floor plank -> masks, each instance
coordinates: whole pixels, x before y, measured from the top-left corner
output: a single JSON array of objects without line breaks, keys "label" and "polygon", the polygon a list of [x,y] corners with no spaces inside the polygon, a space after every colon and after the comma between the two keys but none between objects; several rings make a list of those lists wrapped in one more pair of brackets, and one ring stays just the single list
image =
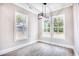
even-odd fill
[{"label": "floor plank", "polygon": [[72,50],[70,49],[68,49],[61,47],[56,46],[43,43],[37,43],[33,44],[29,46],[27,46],[23,48],[13,51],[3,55],[1,56],[73,56],[74,54]]}]

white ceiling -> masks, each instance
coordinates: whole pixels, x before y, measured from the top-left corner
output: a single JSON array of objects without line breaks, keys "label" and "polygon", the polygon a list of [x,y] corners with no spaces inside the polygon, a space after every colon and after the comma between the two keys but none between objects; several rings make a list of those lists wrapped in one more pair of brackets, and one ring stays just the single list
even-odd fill
[{"label": "white ceiling", "polygon": [[[47,13],[50,12],[54,11],[58,9],[63,8],[67,6],[71,5],[73,4],[67,3],[47,3],[46,7],[47,5],[46,10]],[[32,6],[37,9],[41,12],[42,12],[42,5],[44,4],[40,3],[31,3]]]},{"label": "white ceiling", "polygon": [[[41,12],[42,12],[42,5],[44,4],[40,3],[19,3],[19,7],[20,6],[28,10],[28,11],[32,11],[30,12],[37,14]],[[73,5],[70,3],[47,3],[46,7],[47,5],[46,10],[47,13],[55,11],[60,9],[63,8]],[[17,3],[16,5],[18,5]]]}]

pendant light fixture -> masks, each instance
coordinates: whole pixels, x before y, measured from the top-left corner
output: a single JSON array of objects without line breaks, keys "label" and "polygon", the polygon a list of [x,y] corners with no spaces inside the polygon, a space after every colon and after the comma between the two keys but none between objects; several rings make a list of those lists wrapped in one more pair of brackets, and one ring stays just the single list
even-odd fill
[{"label": "pendant light fixture", "polygon": [[47,3],[43,3],[43,8],[42,6],[43,10],[42,8],[43,12],[43,16],[46,17],[46,7]]},{"label": "pendant light fixture", "polygon": [[46,12],[46,7],[47,3],[42,3],[42,12],[38,14],[38,20],[42,19],[42,17],[46,17],[45,18],[47,17]]}]

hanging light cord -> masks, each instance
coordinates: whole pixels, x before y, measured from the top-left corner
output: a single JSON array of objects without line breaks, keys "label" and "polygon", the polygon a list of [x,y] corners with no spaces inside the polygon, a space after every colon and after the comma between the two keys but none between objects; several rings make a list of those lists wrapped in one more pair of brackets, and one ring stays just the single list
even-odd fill
[{"label": "hanging light cord", "polygon": [[[44,13],[44,16],[46,17],[46,5],[47,5],[47,3],[43,3],[43,5],[44,7],[42,7],[42,12]],[[45,11],[45,12],[43,12],[43,9],[45,9],[44,11]]]}]

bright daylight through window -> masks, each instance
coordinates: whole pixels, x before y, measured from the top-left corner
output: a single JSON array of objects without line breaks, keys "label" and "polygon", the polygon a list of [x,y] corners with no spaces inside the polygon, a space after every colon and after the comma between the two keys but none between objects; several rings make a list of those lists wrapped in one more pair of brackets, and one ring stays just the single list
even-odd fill
[{"label": "bright daylight through window", "polygon": [[65,39],[65,29],[64,31],[65,27],[65,15],[56,15],[58,16],[53,16],[53,38],[58,39]]},{"label": "bright daylight through window", "polygon": [[15,41],[27,39],[28,35],[27,31],[28,33],[28,20],[26,15],[19,12],[16,12],[15,15],[15,24],[16,22],[15,27]]}]

